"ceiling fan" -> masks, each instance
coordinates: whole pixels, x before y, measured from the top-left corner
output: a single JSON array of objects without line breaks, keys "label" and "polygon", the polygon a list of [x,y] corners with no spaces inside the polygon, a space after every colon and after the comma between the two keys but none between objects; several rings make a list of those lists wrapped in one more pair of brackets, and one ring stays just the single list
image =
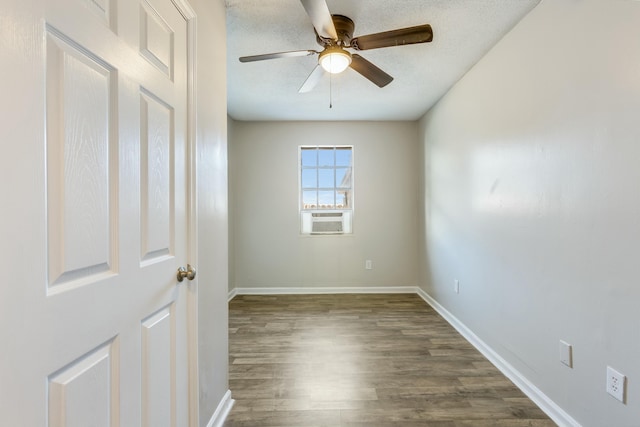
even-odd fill
[{"label": "ceiling fan", "polygon": [[432,27],[428,24],[377,33],[356,37],[352,37],[355,25],[351,19],[342,15],[331,15],[325,0],[300,0],[311,20],[316,34],[317,43],[323,47],[323,51],[307,50],[301,50],[240,57],[240,62],[248,62],[291,57],[319,55],[317,65],[300,88],[299,93],[307,92],[313,89],[326,72],[334,74],[339,73],[350,67],[381,88],[389,84],[394,78],[356,53],[351,53],[345,49],[352,49],[357,51],[412,44],[431,42],[433,38]]}]

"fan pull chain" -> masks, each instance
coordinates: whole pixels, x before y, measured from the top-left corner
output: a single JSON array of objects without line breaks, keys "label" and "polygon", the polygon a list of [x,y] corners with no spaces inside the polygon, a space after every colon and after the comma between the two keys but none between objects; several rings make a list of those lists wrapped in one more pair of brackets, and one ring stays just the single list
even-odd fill
[{"label": "fan pull chain", "polygon": [[329,106],[331,110],[332,108],[332,79],[333,73],[329,73],[330,79],[330,104]]}]

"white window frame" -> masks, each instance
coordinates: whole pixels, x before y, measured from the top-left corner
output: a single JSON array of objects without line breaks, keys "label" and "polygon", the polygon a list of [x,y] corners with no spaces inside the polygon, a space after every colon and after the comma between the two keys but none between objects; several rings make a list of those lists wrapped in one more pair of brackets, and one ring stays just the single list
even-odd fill
[{"label": "white window frame", "polygon": [[[299,145],[298,150],[298,191],[299,199],[298,204],[300,223],[300,234],[313,236],[318,235],[347,235],[353,233],[353,221],[354,203],[355,199],[354,169],[355,158],[353,145],[328,145]],[[302,153],[304,149],[320,149],[325,148],[341,149],[348,148],[351,153],[351,161],[350,168],[351,178],[349,207],[345,208],[325,209],[327,208],[304,208],[303,203],[303,191],[309,189],[303,189],[302,178],[302,172],[304,168],[302,164]],[[341,231],[331,230],[327,230],[323,226],[330,222],[341,221]],[[334,182],[333,192],[341,188]],[[334,164],[331,169],[335,170],[342,167]],[[316,191],[321,191],[323,187],[315,187]],[[325,229],[320,232],[320,228]],[[321,168],[317,165],[317,169]]]}]

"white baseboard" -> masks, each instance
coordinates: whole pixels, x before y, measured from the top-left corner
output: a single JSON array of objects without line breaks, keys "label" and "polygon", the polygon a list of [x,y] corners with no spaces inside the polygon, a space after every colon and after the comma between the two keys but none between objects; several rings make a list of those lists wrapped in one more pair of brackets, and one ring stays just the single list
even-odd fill
[{"label": "white baseboard", "polygon": [[281,287],[259,288],[235,288],[229,292],[228,299],[230,300],[237,295],[274,295],[325,294],[370,294],[417,293],[418,286],[386,286],[384,287]]},{"label": "white baseboard", "polygon": [[476,335],[464,324],[452,314],[449,312],[427,293],[420,288],[417,288],[417,294],[439,314],[506,376],[524,393],[535,403],[556,423],[560,426],[581,427],[581,425],[554,402],[510,364],[497,353]]},{"label": "white baseboard", "polygon": [[235,288],[228,292],[228,302],[232,300],[237,294],[237,289]]},{"label": "white baseboard", "polygon": [[223,397],[211,418],[208,423],[206,427],[221,427],[224,423],[235,402],[231,397],[231,392],[232,391],[228,390]]}]

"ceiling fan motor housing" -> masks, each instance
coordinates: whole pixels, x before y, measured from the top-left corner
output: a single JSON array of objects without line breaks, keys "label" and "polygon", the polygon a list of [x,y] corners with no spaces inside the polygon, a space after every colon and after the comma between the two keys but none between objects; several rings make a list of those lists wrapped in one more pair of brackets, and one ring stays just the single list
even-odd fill
[{"label": "ceiling fan motor housing", "polygon": [[332,15],[332,19],[338,36],[338,41],[322,39],[316,32],[316,40],[319,45],[325,47],[329,45],[335,44],[346,47],[350,46],[351,40],[353,36],[355,25],[351,19],[342,15]]}]

